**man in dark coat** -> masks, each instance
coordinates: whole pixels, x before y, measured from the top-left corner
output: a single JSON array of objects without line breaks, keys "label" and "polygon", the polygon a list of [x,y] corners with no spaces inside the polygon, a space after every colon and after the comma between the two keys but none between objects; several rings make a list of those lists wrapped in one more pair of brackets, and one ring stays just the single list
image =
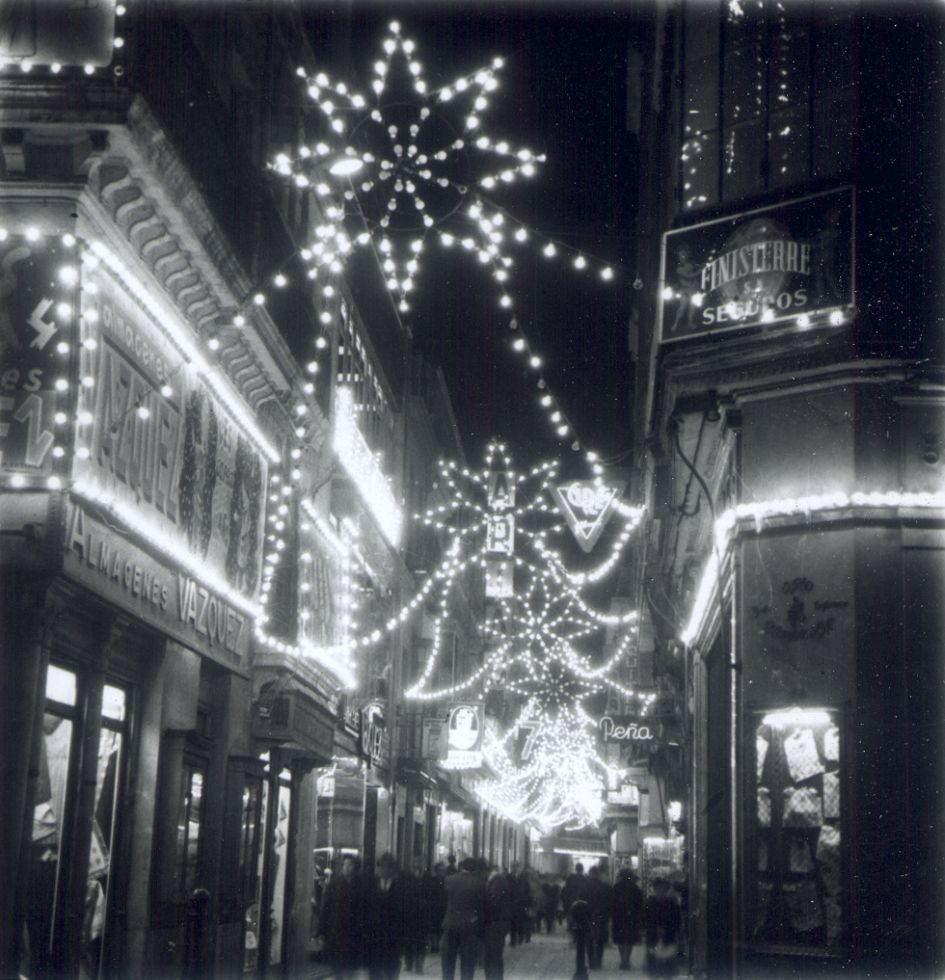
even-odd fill
[{"label": "man in dark coat", "polygon": [[459,872],[446,879],[447,906],[443,924],[442,967],[442,980],[454,980],[457,956],[459,957],[461,980],[473,980],[478,956],[478,943],[484,932],[486,887],[477,872],[477,861],[468,857],[462,862]]},{"label": "man in dark coat", "polygon": [[612,898],[610,884],[602,878],[600,867],[594,866],[590,870],[585,892],[590,911],[591,925],[588,937],[588,965],[590,969],[601,969],[603,950],[608,940]]},{"label": "man in dark coat", "polygon": [[359,873],[359,861],[354,856],[344,856],[339,872],[332,876],[326,888],[319,926],[319,935],[324,939],[328,961],[337,980],[349,980],[360,965],[364,933],[365,893]]},{"label": "man in dark coat", "polygon": [[569,915],[573,903],[579,898],[583,898],[588,879],[584,875],[584,865],[578,862],[573,873],[567,877],[565,884],[562,890],[561,897],[563,912],[565,916]]},{"label": "man in dark coat", "polygon": [[440,942],[443,926],[443,921],[446,911],[446,883],[445,866],[439,861],[434,867],[433,874],[425,873],[421,885],[425,896],[423,900],[428,916],[428,925],[430,941],[430,951],[435,953],[440,951]]},{"label": "man in dark coat", "polygon": [[505,937],[509,929],[512,909],[511,898],[511,886],[509,878],[505,873],[493,867],[490,872],[486,886],[485,921],[483,960],[486,980],[503,980],[504,973],[503,952]]},{"label": "man in dark coat", "polygon": [[619,950],[620,960],[619,969],[629,970],[633,944],[640,942],[643,905],[643,894],[637,883],[635,875],[629,867],[622,867],[618,873],[618,878],[613,888],[612,905],[612,937]]},{"label": "man in dark coat", "polygon": [[398,980],[407,932],[406,919],[408,915],[416,917],[416,908],[408,909],[405,881],[402,875],[398,873],[396,859],[389,853],[384,853],[377,862],[378,874],[369,887],[366,908],[366,927],[365,936],[370,980]]},{"label": "man in dark coat", "polygon": [[651,974],[672,974],[678,949],[678,939],[681,923],[681,915],[678,902],[669,894],[669,881],[658,878],[653,881],[653,893],[646,902],[644,909],[647,951],[647,966]]},{"label": "man in dark coat", "polygon": [[405,869],[401,872],[401,877],[404,908],[404,967],[407,972],[423,973],[423,969],[430,918],[426,892],[422,888],[420,876],[415,872]]}]

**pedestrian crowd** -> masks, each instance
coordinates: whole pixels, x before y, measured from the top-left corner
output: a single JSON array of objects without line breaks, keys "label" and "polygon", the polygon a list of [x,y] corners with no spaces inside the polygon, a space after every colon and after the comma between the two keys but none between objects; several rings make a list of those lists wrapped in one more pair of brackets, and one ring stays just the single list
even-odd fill
[{"label": "pedestrian crowd", "polygon": [[323,893],[317,927],[324,954],[337,980],[351,980],[358,969],[366,968],[371,980],[396,980],[402,970],[422,975],[427,953],[438,955],[443,980],[455,980],[458,965],[460,980],[473,980],[477,965],[482,965],[486,980],[503,980],[503,960],[506,937],[512,946],[529,943],[534,933],[566,927],[576,950],[575,980],[586,979],[588,970],[602,969],[605,948],[612,942],[619,954],[619,969],[630,970],[632,947],[645,940],[647,970],[653,975],[672,974],[677,957],[683,918],[679,902],[665,879],[654,879],[646,899],[631,868],[621,867],[612,885],[605,868],[593,866],[586,875],[580,862],[565,881],[514,864],[509,873],[470,857],[456,865],[454,857],[421,874],[399,869],[393,855],[385,854],[378,860],[374,877],[363,877],[357,857],[344,855],[339,872],[331,877]]}]

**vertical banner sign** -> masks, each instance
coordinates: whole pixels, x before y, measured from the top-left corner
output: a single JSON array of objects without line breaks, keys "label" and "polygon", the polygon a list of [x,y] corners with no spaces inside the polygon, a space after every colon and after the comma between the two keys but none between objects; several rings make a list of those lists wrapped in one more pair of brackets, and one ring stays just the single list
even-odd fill
[{"label": "vertical banner sign", "polygon": [[485,593],[488,598],[511,598],[514,594],[514,564],[512,558],[514,551],[515,517],[513,511],[515,503],[515,483],[504,471],[491,471],[489,475],[487,496],[490,512],[487,518]]},{"label": "vertical banner sign", "polygon": [[853,225],[854,221],[853,189],[845,188],[668,232],[664,235],[662,261],[662,297],[659,315],[659,337],[663,344],[705,334],[764,326],[805,317],[805,326],[815,314],[852,308],[854,301]]},{"label": "vertical banner sign", "polygon": [[512,598],[514,594],[514,562],[510,559],[498,559],[490,558],[486,560],[485,575],[485,591],[487,597],[499,599],[504,598]]},{"label": "vertical banner sign", "polygon": [[10,236],[0,244],[0,464],[6,469],[21,469],[44,474],[51,470],[57,396],[55,385],[57,378],[68,379],[68,356],[58,352],[57,344],[71,333],[75,307],[75,269],[67,257],[65,247],[51,241],[31,243],[21,236]]},{"label": "vertical banner sign", "polygon": [[584,552],[588,553],[593,549],[609,519],[626,483],[610,481],[597,485],[595,481],[585,480],[566,483],[551,488],[552,494],[573,535]]}]

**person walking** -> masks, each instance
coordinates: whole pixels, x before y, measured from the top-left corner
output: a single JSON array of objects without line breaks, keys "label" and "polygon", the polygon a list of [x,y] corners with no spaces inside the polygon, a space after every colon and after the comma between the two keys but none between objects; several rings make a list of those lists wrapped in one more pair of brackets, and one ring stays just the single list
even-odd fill
[{"label": "person walking", "polygon": [[540,911],[538,930],[540,931],[541,922],[544,921],[547,933],[551,934],[554,929],[559,900],[560,888],[551,875],[545,875],[542,884],[542,903]]},{"label": "person walking", "polygon": [[486,887],[485,911],[484,950],[483,957],[485,980],[504,980],[504,944],[506,935],[509,931],[512,909],[510,881],[508,875],[493,866],[490,870]]},{"label": "person walking", "polygon": [[427,897],[422,887],[418,872],[405,869],[402,874],[404,913],[403,923],[404,927],[404,967],[406,972],[423,973],[423,969],[429,926],[430,913],[426,903]]},{"label": "person walking", "polygon": [[600,867],[595,865],[590,870],[585,892],[589,907],[591,923],[588,938],[588,965],[590,969],[601,969],[603,952],[608,940],[612,897],[610,884],[603,879]]},{"label": "person walking", "polygon": [[584,875],[584,867],[582,863],[577,862],[573,873],[567,878],[561,894],[563,913],[565,917],[569,917],[573,902],[579,898],[583,898],[586,889],[587,879]]},{"label": "person walking", "polygon": [[391,853],[384,853],[377,862],[378,874],[369,888],[366,919],[367,927],[365,937],[370,980],[397,980],[401,966],[401,958],[405,948],[408,929],[408,917],[416,919],[416,906],[407,910],[407,883],[397,868],[397,862]]},{"label": "person walking", "polygon": [[360,965],[364,934],[365,892],[360,875],[360,863],[356,857],[347,854],[342,860],[340,871],[331,877],[326,887],[319,925],[319,936],[324,942],[328,961],[336,980],[350,980]]},{"label": "person walking", "polygon": [[613,887],[612,904],[612,938],[618,949],[620,958],[619,969],[629,970],[633,946],[640,941],[643,907],[643,894],[631,869],[627,867],[623,867],[619,870],[617,880]]},{"label": "person walking", "polygon": [[648,971],[653,975],[671,975],[678,952],[678,939],[681,923],[679,904],[669,893],[669,882],[661,878],[656,878],[652,883],[653,892],[646,902],[644,909],[644,917],[646,930],[647,962]]},{"label": "person walking", "polygon": [[430,948],[431,953],[439,953],[443,926],[443,921],[446,911],[446,884],[445,867],[441,861],[434,865],[433,874],[425,873],[421,886],[425,895],[424,903],[427,913]]},{"label": "person walking", "polygon": [[478,944],[484,930],[486,886],[477,873],[477,862],[470,857],[461,863],[459,872],[446,878],[446,890],[447,904],[443,924],[442,961],[442,980],[454,980],[457,956],[460,960],[460,980],[473,980],[478,954]]}]

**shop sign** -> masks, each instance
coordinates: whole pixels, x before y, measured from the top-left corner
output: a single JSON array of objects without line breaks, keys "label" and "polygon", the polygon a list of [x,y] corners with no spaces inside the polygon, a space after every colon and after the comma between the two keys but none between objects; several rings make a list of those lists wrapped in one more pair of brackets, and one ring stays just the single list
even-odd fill
[{"label": "shop sign", "polygon": [[110,530],[79,506],[69,502],[67,506],[67,530],[64,570],[69,576],[115,604],[184,644],[229,664],[241,662],[248,654],[252,625],[250,617],[198,581],[156,560],[141,548]]},{"label": "shop sign", "polygon": [[361,751],[375,766],[382,761],[384,738],[386,731],[386,724],[383,705],[378,702],[372,702],[361,709]]},{"label": "shop sign", "polygon": [[573,535],[584,552],[589,553],[595,545],[608,521],[625,486],[625,482],[606,481],[598,483],[592,480],[576,480],[550,488],[552,494]]},{"label": "shop sign", "polygon": [[105,66],[111,63],[114,53],[116,0],[17,0],[4,4],[0,18],[0,59],[36,64],[86,65]]},{"label": "shop sign", "polygon": [[424,760],[433,761],[441,761],[445,759],[447,754],[447,723],[445,719],[439,718],[423,718],[422,723],[421,755]]},{"label": "shop sign", "polygon": [[[82,306],[88,338],[96,341],[82,349],[82,373],[94,379],[89,408],[93,421],[81,437],[89,449],[88,457],[74,459],[74,479],[83,495],[108,498],[141,514],[142,522],[154,534],[166,534],[226,581],[229,587],[250,600],[257,594],[260,577],[267,463],[202,376],[190,367],[145,311],[133,302],[104,266],[83,270]],[[166,383],[171,393],[161,393]]]},{"label": "shop sign", "polygon": [[445,762],[447,768],[461,769],[478,768],[482,763],[482,744],[484,725],[484,710],[481,702],[450,705],[447,723],[447,754]]},{"label": "shop sign", "polygon": [[854,211],[851,187],[802,198],[791,202],[702,223],[666,233],[663,237],[661,302],[659,312],[659,338],[664,344],[703,335],[796,320],[799,316],[852,307],[854,300],[853,230]]},{"label": "shop sign", "polygon": [[21,469],[45,475],[51,471],[57,404],[56,382],[68,360],[57,352],[57,345],[63,338],[70,339],[73,332],[74,289],[65,289],[58,272],[65,266],[71,267],[65,247],[52,242],[30,243],[22,236],[9,236],[0,246],[0,463],[6,469]]},{"label": "shop sign", "polygon": [[658,734],[658,723],[651,719],[642,719],[634,716],[620,715],[605,715],[599,719],[598,728],[601,739],[605,744],[645,742],[654,743]]}]

